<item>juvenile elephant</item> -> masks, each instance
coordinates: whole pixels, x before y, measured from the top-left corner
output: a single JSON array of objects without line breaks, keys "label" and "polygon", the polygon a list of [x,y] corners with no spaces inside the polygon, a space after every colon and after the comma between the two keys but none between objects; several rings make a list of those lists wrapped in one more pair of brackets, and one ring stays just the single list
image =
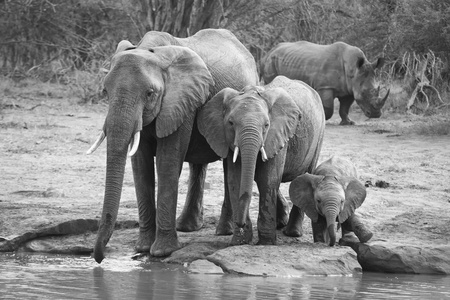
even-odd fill
[{"label": "juvenile elephant", "polygon": [[389,90],[382,99],[380,95],[380,87],[375,84],[375,69],[383,67],[384,58],[380,57],[373,64],[368,61],[362,50],[356,47],[340,42],[329,45],[320,45],[304,41],[280,43],[274,48],[260,61],[260,75],[264,82],[269,83],[278,75],[283,75],[289,78],[301,80],[313,87],[319,94],[322,100],[326,120],[330,119],[334,112],[334,98],[338,98],[340,102],[339,112],[341,119],[341,125],[354,125],[348,116],[350,107],[355,100],[367,117],[372,118],[380,118],[381,110],[388,96]]},{"label": "juvenile elephant", "polygon": [[[316,165],[320,151],[324,134],[325,123],[323,111],[319,95],[305,83],[279,76],[270,84],[263,87],[248,86],[242,92],[231,88],[226,88],[213,97],[198,114],[198,123],[199,129],[218,156],[227,158],[228,182],[233,220],[233,230],[232,245],[252,242],[252,226],[249,214],[249,207],[252,195],[253,180],[255,180],[259,189],[258,244],[276,244],[277,200],[283,200],[278,188],[281,182],[289,182],[301,174],[312,171]],[[295,208],[291,213],[286,231],[301,234],[301,223],[304,213]],[[222,216],[230,212],[222,208]]]},{"label": "juvenile elephant", "polygon": [[336,231],[335,225],[336,221],[342,225],[342,232],[343,236],[347,233],[353,231],[361,242],[367,242],[373,235],[359,219],[354,213],[356,208],[360,207],[364,201],[366,196],[366,189],[364,185],[357,180],[357,171],[355,166],[349,161],[343,158],[334,156],[322,163],[317,167],[313,174],[303,174],[292,181],[289,188],[290,197],[293,204],[301,208],[312,221],[314,242],[329,242],[329,246],[334,246],[336,239],[335,233]]},{"label": "juvenile elephant", "polygon": [[[147,33],[136,47],[127,41],[120,42],[111,62],[111,68],[104,81],[104,93],[108,96],[109,108],[101,135],[88,152],[93,152],[107,136],[107,151],[106,178],[104,202],[97,239],[94,249],[94,258],[99,263],[103,260],[105,247],[112,234],[117,216],[121,195],[128,145],[130,150],[139,214],[139,237],[135,247],[138,252],[150,251],[152,256],[165,256],[180,248],[176,230],[176,213],[178,190],[178,183],[183,161],[189,162],[191,171],[185,209],[179,219],[178,226],[188,230],[195,230],[202,225],[202,205],[203,187],[207,163],[220,159],[212,150],[195,125],[197,110],[214,95],[225,87],[240,89],[249,84],[256,84],[258,80],[255,61],[249,52],[229,30],[206,29],[188,38],[176,38],[167,33],[152,31]],[[155,172],[154,157],[156,157],[156,170],[158,178],[157,208],[155,202]],[[195,224],[189,224],[193,219]]]}]

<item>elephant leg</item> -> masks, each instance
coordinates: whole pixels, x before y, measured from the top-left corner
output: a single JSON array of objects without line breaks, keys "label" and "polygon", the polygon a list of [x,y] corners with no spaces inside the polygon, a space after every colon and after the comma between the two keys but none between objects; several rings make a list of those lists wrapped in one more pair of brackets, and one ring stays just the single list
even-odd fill
[{"label": "elephant leg", "polygon": [[142,137],[138,150],[135,155],[131,158],[136,195],[138,207],[139,219],[139,236],[134,249],[138,252],[149,252],[151,246],[155,239],[156,221],[155,194],[155,176],[153,152],[148,141]]},{"label": "elephant leg", "polygon": [[322,101],[323,106],[325,115],[325,119],[328,120],[333,116],[334,112],[334,95],[333,90],[329,89],[322,89],[324,90],[319,90],[318,93],[319,94]]},{"label": "elephant leg", "polygon": [[315,243],[320,242],[329,244],[329,237],[327,228],[327,224],[326,220],[323,216],[319,215],[317,222],[311,221],[312,230],[313,234],[313,240]]},{"label": "elephant leg", "polygon": [[229,187],[228,189],[227,163],[225,158],[223,162],[224,178],[224,199],[221,211],[220,219],[216,228],[216,235],[229,235],[233,234],[232,215],[232,206],[230,200]]},{"label": "elephant leg", "polygon": [[340,125],[353,125],[355,124],[354,121],[350,120],[349,115],[350,108],[354,101],[355,100],[351,97],[342,97],[344,98],[339,98],[340,103],[339,112],[341,119]]},{"label": "elephant leg", "polygon": [[352,214],[342,225],[343,233],[343,238],[345,233],[353,231],[358,238],[360,242],[364,243],[368,241],[372,238],[373,234],[368,228],[361,220],[356,214]]},{"label": "elephant leg", "polygon": [[[227,159],[227,174],[228,188],[229,196],[232,207],[232,211],[236,212],[239,206],[238,204],[239,198],[240,187],[241,177],[241,167],[240,158],[239,156],[235,164],[231,159]],[[249,214],[247,214],[246,219],[245,225],[243,228],[239,228],[235,223],[233,229],[233,235],[231,240],[230,245],[235,245],[248,244],[252,242],[253,236],[253,232],[252,223]]]},{"label": "elephant leg", "polygon": [[288,224],[289,216],[289,204],[285,197],[282,194],[280,190],[278,190],[277,193],[277,229],[280,229],[284,227]]},{"label": "elephant leg", "polygon": [[150,249],[151,256],[166,256],[181,248],[178,238],[176,228],[176,215],[179,177],[182,169],[183,163],[188,147],[191,134],[191,129],[193,125],[193,120],[188,120],[181,125],[177,131],[166,137],[157,139],[156,163],[158,178],[157,208],[155,241]]},{"label": "elephant leg", "polygon": [[302,226],[304,218],[304,212],[297,206],[293,205],[291,209],[288,222],[283,232],[286,236],[297,237],[301,237],[303,234],[303,230]]},{"label": "elephant leg", "polygon": [[197,164],[189,163],[190,172],[189,177],[188,190],[186,198],[185,204],[181,213],[177,220],[177,227],[176,227],[178,231],[188,232],[197,231],[203,227],[203,198],[204,186],[206,175],[207,168],[208,164]]},{"label": "elephant leg", "polygon": [[258,232],[258,244],[263,245],[275,245],[277,241],[276,231],[277,227],[277,201],[279,193],[279,189],[281,182],[281,178],[284,167],[286,151],[281,151],[280,153],[270,160],[264,163],[258,160],[255,172],[256,176],[255,177],[259,192],[259,211],[257,224]]}]

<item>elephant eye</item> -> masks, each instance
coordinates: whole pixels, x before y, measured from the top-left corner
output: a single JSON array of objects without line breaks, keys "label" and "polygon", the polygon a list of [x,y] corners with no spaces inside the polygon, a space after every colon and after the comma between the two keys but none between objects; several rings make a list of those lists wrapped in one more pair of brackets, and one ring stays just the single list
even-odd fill
[{"label": "elephant eye", "polygon": [[148,96],[146,97],[151,97],[153,95],[154,91],[154,89],[150,89],[148,90],[146,95]]},{"label": "elephant eye", "polygon": [[102,91],[102,95],[105,99],[107,97],[107,93],[106,89],[103,89]]},{"label": "elephant eye", "polygon": [[234,124],[232,120],[230,119],[229,118],[228,122],[232,127]]}]

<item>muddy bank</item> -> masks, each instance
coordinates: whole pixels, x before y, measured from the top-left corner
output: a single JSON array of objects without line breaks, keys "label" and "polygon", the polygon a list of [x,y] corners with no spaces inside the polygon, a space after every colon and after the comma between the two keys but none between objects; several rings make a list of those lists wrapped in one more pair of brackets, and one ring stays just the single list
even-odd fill
[{"label": "muddy bank", "polygon": [[[278,232],[278,245],[274,247],[247,246],[226,248],[230,237],[215,236],[214,232],[220,213],[223,196],[223,181],[221,162],[213,163],[208,167],[204,204],[205,225],[200,231],[189,233],[178,233],[184,248],[164,261],[185,264],[200,259],[212,262],[224,271],[260,275],[279,274],[287,271],[287,264],[294,275],[305,271],[298,266],[308,266],[300,258],[308,256],[301,251],[312,254],[319,266],[329,257],[330,264],[347,265],[346,272],[379,268],[359,262],[364,251],[374,261],[373,255],[382,255],[385,261],[392,259],[397,262],[394,269],[381,269],[377,271],[420,273],[450,273],[446,257],[450,257],[447,247],[450,239],[450,191],[447,183],[450,173],[450,138],[446,136],[421,136],[409,133],[407,129],[419,122],[426,123],[427,118],[385,113],[380,120],[368,120],[354,106],[351,118],[357,122],[356,126],[346,127],[338,126],[338,113],[327,124],[320,162],[335,154],[349,158],[356,164],[362,182],[367,183],[368,197],[357,212],[375,234],[367,246],[374,248],[342,246],[331,248],[321,245],[313,245],[309,220],[305,217],[304,234],[301,238],[289,238]],[[60,253],[75,252],[87,255],[94,245],[96,223],[101,213],[105,171],[105,147],[101,147],[94,155],[86,156],[85,152],[96,137],[102,125],[106,111],[106,105],[78,106],[75,101],[49,97],[47,93],[42,95],[5,97],[3,103],[15,105],[3,105],[0,117],[0,151],[4,154],[1,160],[0,223],[0,250],[9,251],[16,249]],[[132,260],[134,243],[137,237],[137,210],[130,162],[127,163],[117,227],[107,247],[107,257],[125,257]],[[178,212],[182,209],[187,190],[187,165],[180,178]],[[251,217],[255,225],[257,216],[257,194],[255,193],[251,207]],[[84,219],[86,230],[78,223],[72,226],[65,222]],[[282,184],[282,193],[288,197],[288,184]],[[322,270],[315,264],[311,270]],[[74,229],[75,235],[65,235]],[[410,261],[415,256],[419,261]],[[410,264],[422,266],[412,268]],[[230,265],[236,262],[236,269]]]}]

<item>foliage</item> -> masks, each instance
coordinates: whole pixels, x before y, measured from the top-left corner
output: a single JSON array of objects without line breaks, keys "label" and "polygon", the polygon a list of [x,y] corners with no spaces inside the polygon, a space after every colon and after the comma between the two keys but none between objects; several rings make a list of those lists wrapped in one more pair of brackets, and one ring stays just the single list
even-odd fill
[{"label": "foliage", "polygon": [[[98,98],[96,88],[81,88],[86,84],[100,84],[101,68],[106,68],[110,57],[119,41],[126,38],[135,44],[148,30],[162,30],[180,37],[191,35],[203,28],[229,28],[251,52],[257,61],[276,44],[286,41],[307,40],[323,44],[341,40],[361,48],[371,61],[380,55],[385,56],[387,63],[382,74],[384,81],[402,80],[405,85],[413,83],[417,63],[413,58],[424,58],[427,53],[433,53],[436,63],[426,71],[431,84],[445,96],[449,91],[450,67],[450,2],[445,0],[284,0],[121,0],[0,0],[0,54],[2,73],[16,77],[33,77],[74,85],[87,102]],[[92,78],[85,80],[88,75],[79,72],[88,72]]]}]

